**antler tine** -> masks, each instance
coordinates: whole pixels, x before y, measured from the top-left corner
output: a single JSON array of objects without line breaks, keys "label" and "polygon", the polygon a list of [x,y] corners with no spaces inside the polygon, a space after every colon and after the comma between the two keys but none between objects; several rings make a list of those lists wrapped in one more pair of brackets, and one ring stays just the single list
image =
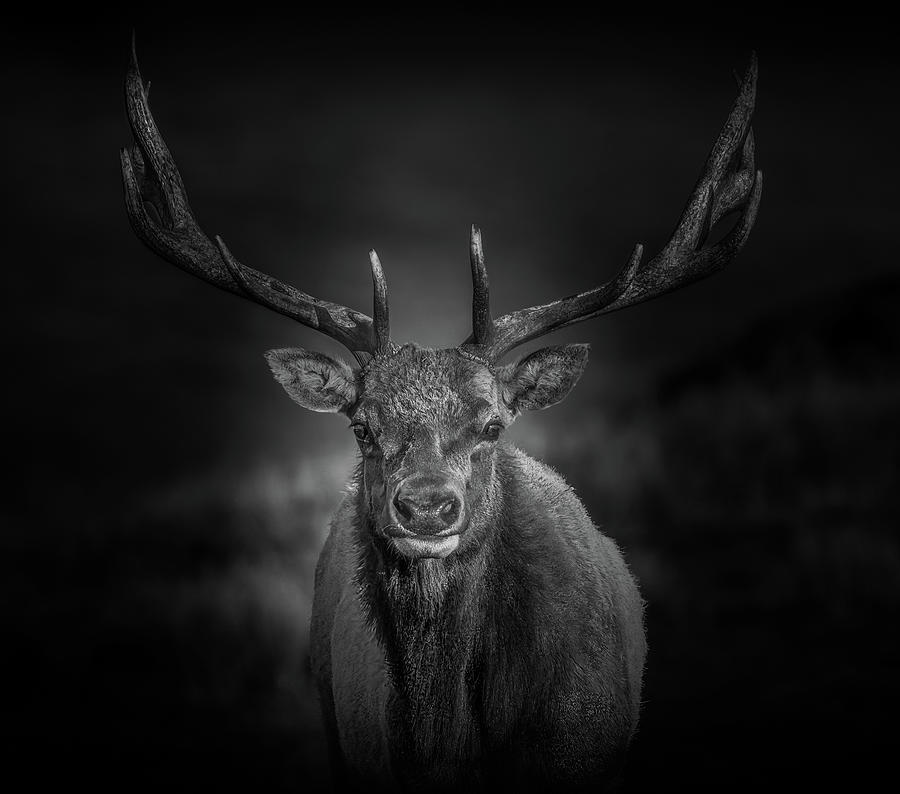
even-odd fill
[{"label": "antler tine", "polygon": [[386,279],[377,253],[372,249],[369,253],[374,289],[374,309],[375,355],[390,353],[391,345],[389,323],[389,309]]},{"label": "antler tine", "polygon": [[[138,67],[134,36],[132,36],[131,56],[125,82],[126,109],[135,144],[120,151],[126,207],[133,231],[145,245],[172,264],[222,289],[252,300],[333,338],[348,348],[361,364],[375,351],[373,320],[366,315],[341,305],[319,300],[284,282],[242,264],[233,257],[219,237],[215,243],[208,238],[194,218],[180,173],[149,109],[148,95]],[[154,215],[149,212],[147,205],[153,207]]]},{"label": "antler tine", "polygon": [[[651,299],[712,274],[729,263],[746,242],[755,220],[762,192],[762,173],[755,169],[755,145],[750,125],[755,103],[757,76],[757,61],[754,53],[731,111],[713,147],[680,220],[666,246],[649,262],[641,268],[642,246],[636,246],[628,263],[613,279],[592,290],[546,304],[512,312],[494,321],[494,338],[488,348],[489,354],[495,361],[520,344],[566,326]],[[712,247],[704,247],[711,228],[728,214],[741,210],[741,216],[728,234]]]},{"label": "antler tine", "polygon": [[480,230],[474,223],[471,228],[470,243],[470,260],[473,283],[473,305],[472,309],[473,323],[473,338],[474,344],[481,346],[490,344],[493,336],[493,323],[490,310],[490,304],[489,285]]}]

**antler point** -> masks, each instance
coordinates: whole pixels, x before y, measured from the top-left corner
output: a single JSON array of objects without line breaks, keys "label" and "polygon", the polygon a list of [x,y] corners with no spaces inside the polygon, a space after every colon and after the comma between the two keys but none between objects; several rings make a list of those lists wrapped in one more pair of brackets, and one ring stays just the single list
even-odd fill
[{"label": "antler point", "polygon": [[374,288],[374,311],[373,315],[375,342],[374,351],[376,355],[390,351],[389,306],[386,280],[377,254],[373,248],[369,252]]},{"label": "antler point", "polygon": [[373,278],[377,280],[384,280],[383,271],[378,254],[374,249],[370,249],[369,254],[370,263],[373,274]]},{"label": "antler point", "polygon": [[758,59],[755,49],[751,53],[750,59],[745,76],[745,80],[755,83],[758,76]]},{"label": "antler point", "polygon": [[130,59],[130,68],[140,76],[140,72],[136,49],[136,33],[135,29],[132,29]]}]

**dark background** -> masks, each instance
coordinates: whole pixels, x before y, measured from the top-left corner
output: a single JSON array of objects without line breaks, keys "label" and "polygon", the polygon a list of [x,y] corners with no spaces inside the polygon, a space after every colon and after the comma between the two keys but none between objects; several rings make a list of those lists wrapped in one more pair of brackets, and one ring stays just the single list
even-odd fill
[{"label": "dark background", "polygon": [[449,347],[469,334],[468,227],[482,225],[497,314],[584,289],[606,279],[624,262],[636,240],[655,252],[669,235],[737,91],[731,73],[759,52],[758,161],[767,176],[759,220],[747,248],[726,272],[671,296],[560,332],[544,342],[589,341],[590,369],[565,404],[521,420],[511,432],[521,447],[558,468],[626,554],[647,599],[649,650],[642,724],[630,760],[629,789],[869,785],[892,767],[897,738],[900,586],[898,419],[897,68],[887,22],[874,16],[769,18],[744,7],[706,17],[514,18],[447,10],[401,20],[343,13],[259,22],[120,17],[102,24],[58,18],[8,25],[3,37],[5,221],[4,452],[7,468],[0,547],[4,774],[24,773],[33,785],[88,783],[95,789],[195,786],[280,791],[325,785],[324,745],[307,668],[307,635],[315,560],[356,452],[345,421],[297,409],[271,379],[260,353],[291,344],[342,355],[336,343],[184,275],[143,248],[130,232],[122,203],[117,149],[129,141],[121,91],[132,25],[156,118],[181,167],[197,216],[209,233],[221,233],[240,259],[322,297],[370,312],[367,248],[377,247],[389,279],[394,339]]}]

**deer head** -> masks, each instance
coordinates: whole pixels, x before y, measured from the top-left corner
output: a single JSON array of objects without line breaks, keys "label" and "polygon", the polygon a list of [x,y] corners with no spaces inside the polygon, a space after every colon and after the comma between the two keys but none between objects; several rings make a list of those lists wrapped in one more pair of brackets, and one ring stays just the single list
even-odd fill
[{"label": "deer head", "polygon": [[[748,239],[760,201],[763,175],[755,169],[752,122],[757,76],[755,55],[740,85],[739,94],[671,238],[658,254],[642,265],[642,245],[636,245],[626,265],[607,283],[573,296],[492,318],[481,233],[476,226],[471,229],[470,256],[474,290],[472,334],[456,347],[439,350],[396,344],[390,338],[387,284],[377,254],[369,252],[374,288],[374,317],[314,297],[238,262],[218,235],[213,243],[193,218],[181,176],[155,124],[133,49],[125,84],[126,109],[136,143],[120,152],[127,210],[136,235],[162,258],[218,287],[250,299],[340,341],[353,354],[357,367],[326,355],[295,348],[272,350],[265,355],[275,376],[293,400],[311,410],[346,414],[360,447],[368,518],[379,543],[406,558],[443,557],[475,546],[491,512],[496,444],[504,429],[524,410],[547,408],[563,399],[582,374],[589,354],[586,344],[546,347],[513,364],[501,364],[503,357],[517,346],[568,325],[642,302],[714,273],[730,262]],[[707,244],[710,229],[731,213],[739,213],[731,230],[715,244]]]}]

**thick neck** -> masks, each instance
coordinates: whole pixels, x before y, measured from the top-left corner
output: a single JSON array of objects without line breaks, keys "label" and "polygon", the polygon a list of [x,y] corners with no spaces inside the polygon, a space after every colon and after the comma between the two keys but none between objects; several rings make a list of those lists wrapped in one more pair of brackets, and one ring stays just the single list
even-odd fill
[{"label": "thick neck", "polygon": [[492,482],[466,533],[469,537],[459,551],[444,559],[406,560],[391,552],[383,539],[376,536],[368,518],[360,522],[358,584],[364,610],[384,650],[394,691],[390,706],[394,750],[413,762],[435,785],[472,772],[465,769],[467,759],[476,757],[480,740],[477,676],[481,665],[485,615],[483,585],[492,563],[493,549],[500,531],[498,490]]}]

